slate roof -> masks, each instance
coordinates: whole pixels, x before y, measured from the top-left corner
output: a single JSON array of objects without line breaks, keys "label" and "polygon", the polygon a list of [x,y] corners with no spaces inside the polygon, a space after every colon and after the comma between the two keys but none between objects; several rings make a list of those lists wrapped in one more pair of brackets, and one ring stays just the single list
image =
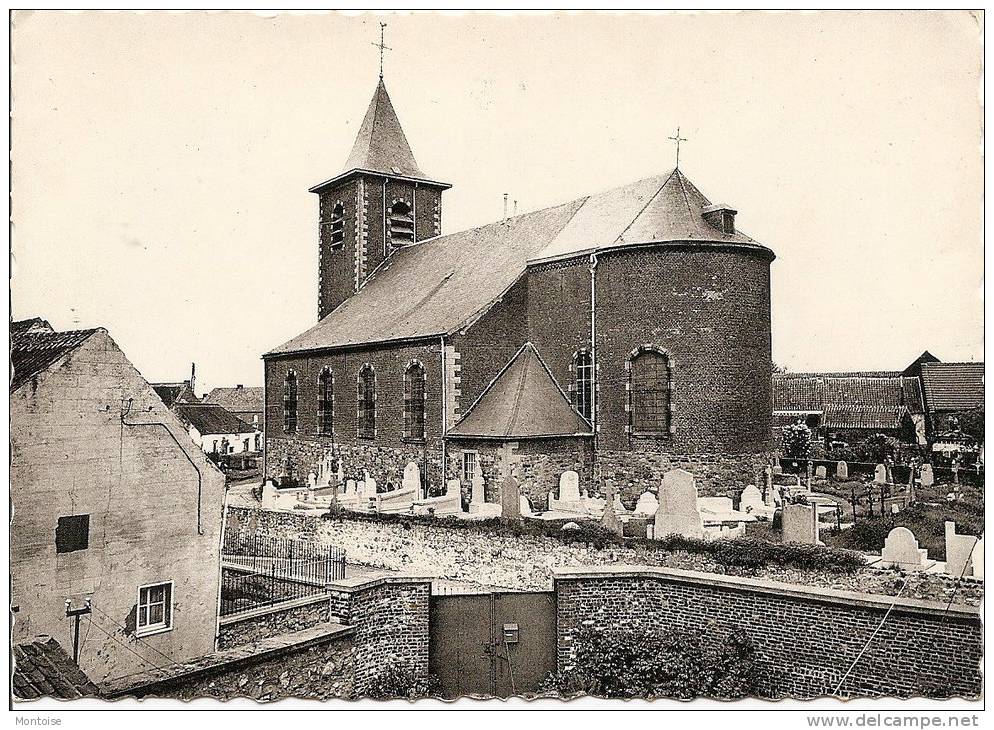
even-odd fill
[{"label": "slate roof", "polygon": [[805,373],[801,374],[773,374],[773,409],[775,413],[804,412],[823,413],[822,425],[835,428],[898,429],[906,412],[917,414],[925,413],[919,378],[887,373],[838,373],[824,374]]},{"label": "slate roof", "polygon": [[92,335],[103,329],[93,329],[59,332],[22,325],[26,322],[33,322],[37,320],[27,320],[11,324],[10,341],[10,353],[11,371],[10,392],[12,393],[34,377],[80,346]]},{"label": "slate roof", "polygon": [[39,317],[17,321],[11,321],[10,326],[10,330],[11,334],[20,334],[31,331],[47,331],[51,332],[55,330],[47,321]]},{"label": "slate roof", "polygon": [[372,274],[361,289],[310,329],[267,353],[268,357],[303,351],[436,336],[457,331],[475,319],[506,292],[532,264],[631,245],[700,242],[750,248],[772,259],[772,251],[742,233],[725,234],[704,221],[700,210],[710,202],[678,169],[668,173],[555,206],[462,232],[433,238],[400,249]]},{"label": "slate roof", "polygon": [[381,77],[376,88],[345,165],[345,172],[311,188],[309,192],[317,192],[356,171],[372,172],[393,177],[403,177],[432,182],[444,188],[451,186],[431,180],[419,168]]},{"label": "slate roof", "polygon": [[199,403],[200,399],[195,394],[188,381],[177,383],[155,383],[151,384],[153,389],[167,407],[171,407],[177,403]]},{"label": "slate roof", "polygon": [[243,421],[220,405],[200,403],[176,403],[170,408],[184,424],[194,426],[201,435],[255,433],[256,429]]},{"label": "slate roof", "polygon": [[53,637],[41,636],[32,641],[14,646],[12,651],[14,664],[12,683],[14,696],[21,699],[33,699],[41,697],[54,697],[60,699],[72,699],[98,695],[98,688],[72,661],[70,657]]},{"label": "slate roof", "polygon": [[925,401],[930,412],[956,410],[967,410],[984,405],[984,363],[954,363],[926,362],[921,364],[921,377],[925,393]]},{"label": "slate roof", "polygon": [[575,410],[532,344],[525,343],[455,426],[447,432],[446,437],[470,437],[504,439],[562,436],[589,436],[593,434],[592,425]]},{"label": "slate roof", "polygon": [[234,388],[228,387],[221,387],[215,388],[203,399],[204,403],[217,404],[234,413],[243,412],[262,412],[264,405],[264,389],[260,387],[249,387],[239,386]]}]

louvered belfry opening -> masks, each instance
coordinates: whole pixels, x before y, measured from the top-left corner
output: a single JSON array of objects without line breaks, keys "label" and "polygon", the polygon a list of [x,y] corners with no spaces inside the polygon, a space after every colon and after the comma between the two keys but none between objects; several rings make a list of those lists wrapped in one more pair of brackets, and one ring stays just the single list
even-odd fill
[{"label": "louvered belfry opening", "polygon": [[404,246],[414,242],[415,238],[414,219],[411,213],[411,208],[403,201],[398,201],[391,206],[388,219],[388,232],[391,245],[398,247]]}]

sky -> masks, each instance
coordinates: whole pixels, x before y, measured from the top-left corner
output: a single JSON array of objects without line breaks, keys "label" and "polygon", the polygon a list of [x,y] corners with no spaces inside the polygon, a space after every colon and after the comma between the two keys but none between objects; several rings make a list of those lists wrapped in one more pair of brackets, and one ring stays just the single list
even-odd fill
[{"label": "sky", "polygon": [[680,126],[682,171],[712,200],[737,208],[737,227],[776,251],[772,272],[773,359],[792,371],[902,369],[926,348],[944,361],[983,360],[981,92],[980,22],[967,12],[590,14],[476,15],[401,14],[73,13],[18,11],[13,22],[12,316],[43,316],[59,329],[104,326],[149,381],[183,380],[196,361],[198,394],[218,385],[262,385],[262,354],[311,326],[317,318],[317,198],[306,189],[340,173],[377,82],[379,21],[386,22],[385,82],[419,164],[428,175],[454,184],[443,197],[443,234],[498,220],[506,191],[524,213],[669,170],[674,166],[673,134]]}]

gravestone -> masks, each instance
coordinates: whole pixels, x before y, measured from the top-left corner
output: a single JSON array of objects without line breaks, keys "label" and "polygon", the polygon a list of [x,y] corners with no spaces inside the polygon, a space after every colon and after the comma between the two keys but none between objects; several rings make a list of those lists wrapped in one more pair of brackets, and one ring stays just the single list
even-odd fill
[{"label": "gravestone", "polygon": [[357,482],[353,479],[348,479],[345,483],[345,495],[353,495],[357,494]]},{"label": "gravestone", "polygon": [[741,492],[739,510],[746,513],[757,512],[765,512],[767,507],[763,500],[760,490],[754,485],[749,485]]},{"label": "gravestone", "polygon": [[927,552],[919,548],[918,542],[913,533],[907,527],[895,527],[886,537],[882,553],[882,567],[894,567],[904,570],[918,571],[926,567],[924,563],[927,558]]},{"label": "gravestone", "polygon": [[775,475],[782,475],[783,473],[783,467],[778,464],[779,465],[775,465],[772,469],[772,474]]},{"label": "gravestone", "polygon": [[317,475],[314,471],[310,471],[308,475],[308,487],[312,489],[317,488]]},{"label": "gravestone", "polygon": [[459,479],[454,478],[446,481],[446,489],[444,494],[448,495],[459,494],[461,491],[461,483]]},{"label": "gravestone", "polygon": [[367,474],[365,481],[362,488],[362,492],[363,496],[372,496],[377,494],[377,484],[376,480]]},{"label": "gravestone", "polygon": [[930,487],[934,485],[934,474],[932,464],[924,463],[921,468],[920,484],[924,487]]},{"label": "gravestone", "polygon": [[787,504],[782,511],[782,538],[784,543],[818,544],[818,525],[815,508],[811,506],[802,504]]},{"label": "gravestone", "polygon": [[607,479],[605,485],[605,506],[603,515],[601,519],[601,526],[613,533],[620,536],[623,534],[623,528],[615,509],[615,502],[620,498],[616,492],[613,480]]},{"label": "gravestone", "polygon": [[579,480],[579,476],[577,472],[570,470],[562,474],[559,481],[559,487],[558,500],[562,502],[580,502]]},{"label": "gravestone", "polygon": [[945,549],[946,555],[945,572],[953,577],[970,576],[974,574],[973,557],[975,549],[980,540],[973,536],[956,534],[956,526],[954,521],[945,521]]},{"label": "gravestone", "polygon": [[519,496],[519,508],[520,516],[529,516],[532,514],[531,505],[529,499],[523,494]]},{"label": "gravestone", "polygon": [[698,506],[698,495],[693,475],[682,469],[668,471],[664,476],[659,491],[659,507],[655,516],[654,537],[659,540],[671,533],[693,538],[702,539],[704,533],[703,522]]},{"label": "gravestone", "polygon": [[977,543],[972,553],[972,557],[973,577],[979,579],[984,579],[984,539],[981,537]]},{"label": "gravestone", "polygon": [[848,465],[846,461],[839,461],[836,466],[836,475],[837,479],[842,480],[848,479]]},{"label": "gravestone", "polygon": [[887,471],[886,466],[882,464],[878,464],[875,469],[874,476],[874,483],[879,484],[887,484]]},{"label": "gravestone", "polygon": [[485,503],[485,481],[481,474],[475,474],[471,483],[471,504],[477,505]]},{"label": "gravestone", "polygon": [[815,470],[815,477],[819,479],[827,479],[827,468],[823,465],[818,465]]},{"label": "gravestone", "polygon": [[651,492],[647,491],[640,495],[635,508],[634,515],[637,517],[653,517],[658,509],[659,503],[655,495]]},{"label": "gravestone", "polygon": [[401,488],[404,490],[414,490],[416,494],[420,495],[421,487],[420,470],[416,462],[407,462],[404,470]]},{"label": "gravestone", "polygon": [[521,514],[520,489],[518,481],[511,475],[507,475],[500,484],[500,491],[501,516],[506,519],[521,519]]}]

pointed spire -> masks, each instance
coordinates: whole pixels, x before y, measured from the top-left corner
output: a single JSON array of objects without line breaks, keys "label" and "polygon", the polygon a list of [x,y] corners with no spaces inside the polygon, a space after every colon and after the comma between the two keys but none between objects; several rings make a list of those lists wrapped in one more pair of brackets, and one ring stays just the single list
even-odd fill
[{"label": "pointed spire", "polygon": [[426,177],[418,166],[395,111],[382,78],[380,78],[366,114],[359,129],[354,145],[345,165],[345,172],[357,169],[368,170],[385,174],[422,178]]}]

